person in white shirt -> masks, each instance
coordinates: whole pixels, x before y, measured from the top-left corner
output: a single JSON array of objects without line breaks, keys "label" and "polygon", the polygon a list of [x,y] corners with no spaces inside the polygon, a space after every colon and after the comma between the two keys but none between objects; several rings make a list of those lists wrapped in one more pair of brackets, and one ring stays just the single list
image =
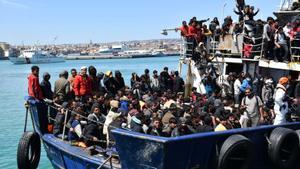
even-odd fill
[{"label": "person in white shirt", "polygon": [[275,106],[274,104],[275,119],[273,124],[276,125],[281,125],[287,122],[285,116],[288,111],[288,104],[286,94],[286,90],[288,87],[289,83],[289,79],[287,77],[283,77],[279,79],[279,83],[277,85],[275,91],[274,98]]},{"label": "person in white shirt", "polygon": [[240,103],[240,89],[242,78],[242,77],[240,74],[236,80],[235,79],[234,86],[234,95],[235,107],[238,107]]}]

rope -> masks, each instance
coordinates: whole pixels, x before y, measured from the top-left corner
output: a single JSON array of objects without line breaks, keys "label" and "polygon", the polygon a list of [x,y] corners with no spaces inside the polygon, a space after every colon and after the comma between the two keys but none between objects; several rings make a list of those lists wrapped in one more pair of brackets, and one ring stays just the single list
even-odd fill
[{"label": "rope", "polygon": [[263,43],[253,45],[254,44],[248,44],[244,42],[242,43],[245,45],[252,45],[254,47],[255,46],[262,46]]},{"label": "rope", "polygon": [[255,37],[250,37],[246,35],[243,36],[243,37],[248,39],[251,40],[256,39],[254,40],[263,39],[263,37],[253,38]]},{"label": "rope", "polygon": [[[66,109],[67,112],[71,112],[72,115],[78,115],[82,118],[95,123],[98,124],[105,126],[110,127],[114,129],[119,129],[116,127],[107,125],[101,122],[96,121],[91,119],[88,119],[88,118],[84,116],[79,113],[76,112],[72,110],[72,111],[68,109]],[[56,105],[56,106],[61,107],[62,107],[62,106],[58,104],[53,102],[54,101],[47,99],[49,100],[45,101],[46,105],[50,106],[50,107],[54,108],[54,109],[59,111],[60,110],[56,107],[52,105],[50,105],[49,101],[50,101]]]},{"label": "rope", "polygon": [[[88,138],[82,135],[83,138],[89,141],[91,141],[101,143],[107,143],[107,141],[105,140],[95,140],[97,141]],[[50,117],[48,117],[49,119],[55,122],[57,122],[56,119],[54,119]],[[69,127],[67,124],[63,123],[64,124],[66,128],[70,129],[73,127]],[[115,142],[111,141],[109,141],[110,143],[115,144]]]}]

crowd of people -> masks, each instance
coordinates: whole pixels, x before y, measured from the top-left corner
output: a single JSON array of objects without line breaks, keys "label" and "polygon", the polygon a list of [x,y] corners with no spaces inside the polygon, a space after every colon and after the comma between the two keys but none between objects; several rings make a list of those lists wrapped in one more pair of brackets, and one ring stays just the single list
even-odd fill
[{"label": "crowd of people", "polygon": [[[110,145],[114,140],[110,129],[121,128],[141,133],[165,137],[173,137],[196,133],[221,131],[238,128],[254,127],[260,125],[285,124],[287,120],[285,115],[288,114],[290,97],[300,98],[300,82],[290,82],[289,77],[282,77],[277,84],[269,77],[252,79],[250,75],[243,73],[230,73],[221,85],[216,79],[209,77],[202,79],[208,94],[201,94],[193,87],[191,91],[185,90],[185,83],[177,71],[169,71],[166,66],[159,74],[156,69],[151,73],[147,68],[141,76],[133,72],[129,85],[127,86],[120,71],[108,71],[104,73],[97,73],[95,66],[81,67],[79,73],[75,68],[70,71],[70,77],[68,71],[62,71],[55,82],[53,90],[49,80],[51,76],[47,71],[43,75],[43,80],[39,84],[39,67],[32,65],[32,72],[28,77],[28,95],[39,100],[50,99],[58,106],[58,110],[53,109],[50,115],[53,120],[49,122],[48,126],[52,124],[54,128],[46,127],[45,132],[52,132],[56,136],[62,138],[62,134],[65,129],[68,141],[79,142],[82,147],[93,145]],[[65,128],[64,122],[67,117],[67,123]],[[42,112],[46,116],[47,112]],[[288,86],[292,83],[293,87]]]},{"label": "crowd of people", "polygon": [[[237,35],[244,33],[243,53],[244,57],[252,58],[256,55],[261,55],[261,50],[263,50],[262,57],[266,59],[283,62],[287,62],[291,61],[290,55],[300,55],[300,50],[298,49],[300,41],[300,18],[297,18],[284,24],[271,17],[267,17],[267,21],[255,20],[254,18],[259,12],[258,8],[255,12],[255,7],[245,4],[244,0],[237,0],[236,9],[233,10],[238,16],[238,22],[234,22],[231,16],[225,17],[222,26],[216,16],[208,25],[204,24],[206,22],[210,19],[198,21],[196,17],[194,17],[189,21],[188,25],[186,21],[182,21],[182,26],[176,29],[181,31],[181,35],[187,42],[194,43],[186,48],[195,50],[196,46],[200,44],[206,45],[208,50],[211,48],[207,45],[212,41],[220,41],[220,38],[224,38],[224,36],[229,34],[233,35],[233,39],[236,41]],[[187,56],[189,57],[200,58],[194,52],[187,52]],[[292,46],[297,48],[289,48]]]},{"label": "crowd of people", "polygon": [[[257,74],[253,77],[245,72],[233,72],[226,76],[219,76],[214,69],[207,64],[208,70],[203,76],[202,83],[205,88],[206,93],[198,93],[196,88],[189,89],[180,75],[178,71],[169,71],[167,66],[160,72],[153,70],[151,74],[149,69],[145,69],[144,74],[140,75],[132,73],[130,84],[126,85],[122,73],[118,71],[97,72],[95,66],[81,67],[79,73],[75,68],[70,70],[70,76],[67,70],[62,71],[55,82],[53,90],[49,80],[51,76],[47,71],[43,75],[43,80],[39,84],[39,67],[32,65],[32,72],[28,78],[28,91],[30,96],[39,100],[50,99],[58,106],[58,111],[52,108],[50,114],[51,121],[43,120],[54,128],[45,127],[45,132],[52,132],[56,136],[62,138],[61,134],[65,131],[68,140],[82,143],[81,146],[88,146],[97,144],[110,146],[114,139],[110,132],[112,128],[121,128],[141,133],[165,137],[173,137],[196,133],[219,131],[240,128],[255,127],[261,125],[280,125],[292,120],[286,114],[299,112],[299,108],[294,105],[299,105],[300,99],[300,81],[294,81],[289,77],[283,77],[276,81],[271,77],[262,77]],[[282,27],[270,16],[265,24],[262,20],[255,21],[254,17],[260,10],[245,4],[243,0],[237,3],[235,13],[239,15],[239,23],[234,23],[230,16],[226,17],[221,27],[217,17],[213,19],[207,27],[206,23],[209,19],[199,21],[195,16],[188,23],[184,20],[180,28],[181,34],[191,44],[190,48],[195,48],[200,44],[207,45],[209,39],[219,39],[229,33],[238,34],[243,32],[248,35],[246,42],[253,45],[257,34],[261,34],[264,42],[264,58],[287,61],[290,53],[288,40],[297,39],[300,33],[300,21],[296,20]],[[196,60],[198,56],[192,50],[188,54]],[[67,118],[67,124],[63,123]]]}]

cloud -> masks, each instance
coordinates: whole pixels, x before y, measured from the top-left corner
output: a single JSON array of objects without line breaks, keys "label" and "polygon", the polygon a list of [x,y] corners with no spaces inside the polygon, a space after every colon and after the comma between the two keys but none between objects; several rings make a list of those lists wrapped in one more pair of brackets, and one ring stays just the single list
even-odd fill
[{"label": "cloud", "polygon": [[30,7],[26,5],[12,0],[0,0],[0,3],[4,5],[10,6],[16,8],[23,9],[27,9]]}]

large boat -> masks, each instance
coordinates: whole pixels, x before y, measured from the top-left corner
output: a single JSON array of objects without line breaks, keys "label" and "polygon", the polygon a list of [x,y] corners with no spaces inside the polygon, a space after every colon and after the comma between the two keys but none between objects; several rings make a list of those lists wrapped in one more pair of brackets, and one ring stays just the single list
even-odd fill
[{"label": "large boat", "polygon": [[61,56],[37,49],[32,49],[28,50],[25,50],[21,52],[21,55],[17,56],[13,56],[9,57],[9,59],[12,63],[17,64],[33,64],[48,63],[52,63],[65,62],[65,58],[62,56]]},{"label": "large boat", "polygon": [[[113,129],[112,133],[115,140],[115,144],[112,148],[106,149],[99,148],[93,149],[98,152],[94,154],[88,153],[87,149],[76,146],[65,140],[64,133],[61,137],[56,137],[51,133],[40,130],[46,120],[42,120],[41,115],[48,114],[53,105],[51,102],[41,102],[33,98],[26,97],[26,101],[28,105],[27,109],[32,120],[34,132],[26,131],[27,114],[26,114],[24,134],[20,140],[18,150],[18,164],[19,168],[37,168],[39,161],[41,139],[49,159],[54,169],[120,169],[118,168],[127,169],[299,169],[300,147],[299,141],[300,137],[300,122],[294,122],[279,126],[275,125],[263,126],[252,128],[227,130],[222,132],[215,132],[201,133],[169,138],[148,135],[134,132],[124,129]],[[256,72],[272,74],[276,79],[282,75],[287,75],[296,73],[299,77],[299,69],[300,65],[296,63],[291,64],[264,60],[255,58],[251,59],[243,58],[242,48],[243,44],[234,43],[231,34],[224,38],[225,42],[220,42],[215,46],[214,41],[212,49],[214,52],[215,49],[221,53],[212,52],[211,63],[205,63],[204,66],[215,65],[219,70],[222,77],[232,70],[239,72],[243,71],[255,76]],[[184,42],[179,64],[179,71],[184,64],[188,66],[187,82],[198,88],[199,92],[206,93],[201,82],[201,66],[189,57],[187,57],[187,53],[186,42]],[[242,33],[238,39],[246,38]],[[223,51],[230,51],[230,53],[222,53]]]}]

